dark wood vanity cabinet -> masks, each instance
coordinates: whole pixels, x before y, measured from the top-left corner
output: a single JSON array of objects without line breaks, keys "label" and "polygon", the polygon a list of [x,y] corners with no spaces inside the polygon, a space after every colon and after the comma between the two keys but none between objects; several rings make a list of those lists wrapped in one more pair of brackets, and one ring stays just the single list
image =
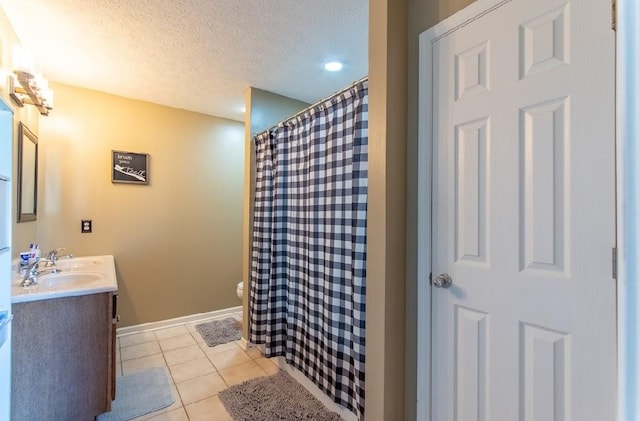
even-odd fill
[{"label": "dark wood vanity cabinet", "polygon": [[115,397],[115,352],[116,292],[107,292],[71,297],[56,298],[23,303],[13,304],[14,318],[12,333],[12,391],[11,420],[16,421],[53,420],[93,420],[97,415],[110,410],[112,401]]}]

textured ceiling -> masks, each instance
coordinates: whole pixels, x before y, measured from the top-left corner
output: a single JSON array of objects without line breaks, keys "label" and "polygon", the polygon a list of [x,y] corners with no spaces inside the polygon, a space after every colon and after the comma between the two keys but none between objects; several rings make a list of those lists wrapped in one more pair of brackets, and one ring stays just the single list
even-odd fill
[{"label": "textured ceiling", "polygon": [[[174,107],[243,121],[244,90],[251,86],[312,103],[366,75],[368,67],[368,0],[40,0],[0,0],[1,5],[25,49],[32,54],[38,67],[49,80]],[[342,72],[330,73],[323,70],[324,62],[331,59],[341,60],[346,64]]]}]

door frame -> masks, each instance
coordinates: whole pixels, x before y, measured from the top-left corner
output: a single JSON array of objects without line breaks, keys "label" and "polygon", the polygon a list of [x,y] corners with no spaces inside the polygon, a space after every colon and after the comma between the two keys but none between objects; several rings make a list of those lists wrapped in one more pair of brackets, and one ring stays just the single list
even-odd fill
[{"label": "door frame", "polygon": [[640,403],[637,398],[640,391],[640,337],[636,327],[640,325],[640,289],[638,285],[640,278],[640,222],[640,191],[638,179],[640,175],[640,79],[640,30],[637,25],[640,20],[640,7],[635,0],[617,0],[616,63],[616,126],[617,136],[616,167],[617,186],[616,199],[617,204],[618,282],[618,416],[619,421],[640,419]]},{"label": "door frame", "polygon": [[[618,421],[640,419],[640,403],[635,399],[640,390],[640,334],[634,328],[640,324],[640,287],[634,284],[640,280],[640,224],[634,221],[640,221],[640,192],[637,181],[640,176],[640,161],[629,157],[640,157],[640,79],[637,75],[640,70],[640,30],[636,24],[640,19],[640,9],[635,0],[617,0],[616,64],[617,70],[616,129],[618,136],[616,152],[617,207],[618,265],[618,287],[617,326],[618,346]],[[418,187],[417,296],[418,301],[417,318],[417,382],[416,419],[431,420],[431,296],[430,277],[431,273],[433,141],[432,136],[433,98],[431,86],[433,79],[433,45],[441,38],[513,0],[478,0],[419,35]],[[626,370],[632,366],[636,370]]]}]

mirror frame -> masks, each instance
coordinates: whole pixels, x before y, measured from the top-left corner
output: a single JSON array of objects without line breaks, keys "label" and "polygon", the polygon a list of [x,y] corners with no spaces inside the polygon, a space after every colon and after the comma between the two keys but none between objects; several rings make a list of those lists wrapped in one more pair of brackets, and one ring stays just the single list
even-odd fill
[{"label": "mirror frame", "polygon": [[[37,220],[37,198],[38,176],[38,137],[26,127],[21,121],[19,124],[18,136],[17,191],[17,207],[18,223],[33,221]],[[23,209],[23,192],[27,192],[31,190],[22,185],[31,177],[25,177],[25,170],[31,168],[31,164],[33,167],[33,207],[28,209]],[[35,155],[33,158],[33,163],[26,163],[25,160],[31,157],[25,156],[25,142],[30,142],[34,144],[35,148]]]}]

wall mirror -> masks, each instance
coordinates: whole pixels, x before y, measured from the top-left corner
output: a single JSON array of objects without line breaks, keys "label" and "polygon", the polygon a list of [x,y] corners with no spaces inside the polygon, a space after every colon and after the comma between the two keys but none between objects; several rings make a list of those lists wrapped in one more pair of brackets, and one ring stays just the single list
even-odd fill
[{"label": "wall mirror", "polygon": [[22,222],[35,221],[37,213],[37,179],[38,157],[38,138],[22,123],[20,123],[18,133],[18,151],[17,198],[18,223]]}]

